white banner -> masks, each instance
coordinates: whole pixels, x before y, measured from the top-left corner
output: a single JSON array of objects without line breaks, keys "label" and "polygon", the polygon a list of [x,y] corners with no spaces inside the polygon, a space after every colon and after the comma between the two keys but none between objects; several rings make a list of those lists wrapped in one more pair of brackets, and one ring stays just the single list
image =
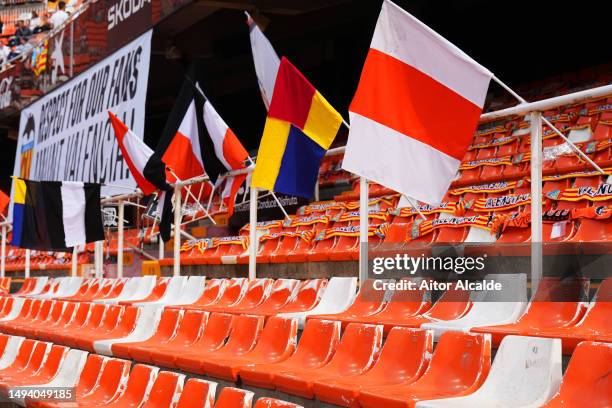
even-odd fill
[{"label": "white banner", "polygon": [[[111,184],[135,188],[136,184],[121,153],[108,117],[108,110],[112,111],[140,137],[144,135],[145,104],[149,69],[152,31],[148,31],[124,47],[37,101],[21,112],[18,143],[13,175],[27,179],[45,181],[79,181]],[[102,189],[103,196],[127,193],[126,189],[108,186]]]}]

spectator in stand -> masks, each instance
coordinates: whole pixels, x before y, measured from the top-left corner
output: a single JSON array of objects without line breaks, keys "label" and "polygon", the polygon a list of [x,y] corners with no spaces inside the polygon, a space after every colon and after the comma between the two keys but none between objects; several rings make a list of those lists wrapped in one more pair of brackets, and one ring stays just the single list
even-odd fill
[{"label": "spectator in stand", "polygon": [[0,19],[0,34],[4,33],[3,32],[3,28],[4,24],[1,18]]},{"label": "spectator in stand", "polygon": [[18,56],[19,56],[20,53],[17,50],[18,47],[16,46],[11,46],[11,48],[7,58],[7,60],[10,60]]},{"label": "spectator in stand", "polygon": [[10,55],[11,50],[6,44],[4,40],[1,40],[0,51],[0,64],[4,64],[8,59],[9,53]]},{"label": "spectator in stand", "polygon": [[16,38],[24,38],[27,40],[32,34],[32,32],[29,26],[29,21],[23,21],[19,20],[17,23],[17,28],[15,34]]},{"label": "spectator in stand", "polygon": [[43,12],[40,16],[39,21],[40,19],[40,23],[33,29],[33,33],[36,34],[43,32],[49,31],[52,28],[50,22],[49,24],[49,19],[48,14]]},{"label": "spectator in stand", "polygon": [[66,13],[65,8],[66,8],[66,4],[63,0],[58,3],[58,8],[53,14],[50,19],[50,22],[53,28],[56,28],[62,25],[69,17],[68,13]]},{"label": "spectator in stand", "polygon": [[32,32],[33,31],[40,25],[41,21],[37,12],[32,10],[30,22],[30,27],[32,28]]}]

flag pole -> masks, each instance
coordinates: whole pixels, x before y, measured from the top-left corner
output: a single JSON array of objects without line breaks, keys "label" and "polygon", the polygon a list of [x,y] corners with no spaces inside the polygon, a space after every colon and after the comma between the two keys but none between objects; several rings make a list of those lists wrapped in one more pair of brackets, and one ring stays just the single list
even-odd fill
[{"label": "flag pole", "polygon": [[418,206],[418,205],[419,204],[414,202],[412,197],[409,196],[404,194],[404,198],[405,196],[406,198],[412,206],[418,213],[423,220],[425,220],[427,219],[423,213],[421,211]]},{"label": "flag pole", "polygon": [[[287,212],[276,195],[275,192],[270,190],[270,194],[272,195],[276,202],[279,207],[283,213],[286,219],[291,220],[291,219]],[[247,156],[247,158],[252,166],[255,166],[255,163],[253,159],[249,156]]]},{"label": "flag pole", "polygon": [[117,252],[117,278],[123,278],[123,260],[124,238],[124,214],[125,210],[124,201],[120,200],[118,204],[118,247]]},{"label": "flag pole", "polygon": [[[606,175],[603,169],[598,165],[571,141],[556,127],[545,117],[542,114],[541,121],[543,122],[555,133],[565,141],[580,158],[584,160],[588,163],[595,169],[602,174]],[[499,85],[511,94],[516,99],[522,104],[526,104],[529,103],[511,88],[498,78],[494,76],[491,78]]]},{"label": "flag pole", "polygon": [[256,226],[257,222],[258,193],[258,188],[250,186],[249,218],[249,222],[250,226],[249,235],[249,279],[256,279],[256,259],[258,248],[257,230]]},{"label": "flag pole", "polygon": [[7,232],[7,228],[6,224],[2,224],[2,239],[1,246],[0,273],[0,277],[4,278],[5,277],[6,267],[6,248]]},{"label": "flag pole", "polygon": [[[214,219],[210,215],[206,209],[196,198],[192,193],[189,187],[188,185],[186,189],[187,193],[197,204],[204,212],[206,217],[215,225],[216,225],[216,223]],[[170,172],[177,181],[177,182],[181,183],[182,181],[174,172],[173,170],[168,167],[170,171]]]}]

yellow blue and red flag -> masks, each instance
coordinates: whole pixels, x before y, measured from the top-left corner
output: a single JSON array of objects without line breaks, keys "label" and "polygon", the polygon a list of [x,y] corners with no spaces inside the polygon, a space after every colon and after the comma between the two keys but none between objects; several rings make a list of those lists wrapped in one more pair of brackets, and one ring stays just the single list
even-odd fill
[{"label": "yellow blue and red flag", "polygon": [[342,117],[292,64],[284,56],[281,61],[274,87],[272,99],[258,153],[256,166],[252,178],[252,186],[277,192],[309,198],[313,197],[321,160],[332,143],[342,122]]}]

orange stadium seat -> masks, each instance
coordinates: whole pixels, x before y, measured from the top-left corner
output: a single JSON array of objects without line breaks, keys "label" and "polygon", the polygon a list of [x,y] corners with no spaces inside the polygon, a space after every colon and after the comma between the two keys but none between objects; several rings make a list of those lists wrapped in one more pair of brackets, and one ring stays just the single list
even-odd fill
[{"label": "orange stadium seat", "polygon": [[231,387],[226,387],[222,389],[222,390],[213,408],[252,408],[253,392]]},{"label": "orange stadium seat", "polygon": [[[100,324],[95,329],[95,333],[102,335],[105,335],[112,332],[118,325],[123,316],[124,311],[124,307],[116,305],[108,305],[105,310],[103,318]],[[84,349],[89,347],[93,348],[93,341],[97,339],[90,332],[85,332],[74,338],[74,344],[79,348]]]},{"label": "orange stadium seat", "polygon": [[418,330],[400,327],[391,328],[378,359],[370,370],[360,375],[345,378],[327,379],[315,382],[314,387],[315,396],[322,401],[333,404],[348,407],[356,405],[360,390],[367,387],[411,383],[420,378],[428,366],[430,356],[433,350],[433,332],[424,330]]},{"label": "orange stadium seat", "polygon": [[213,383],[195,378],[190,378],[185,384],[177,404],[175,408],[209,407],[213,407],[214,403],[214,397],[216,389],[216,383]]},{"label": "orange stadium seat", "polygon": [[591,342],[581,342],[576,348],[569,362],[558,393],[542,408],[565,408],[585,406],[604,408],[612,405],[612,377],[609,372],[612,365],[612,348],[609,343]]},{"label": "orange stadium seat", "polygon": [[234,313],[261,314],[265,315],[268,314],[275,314],[290,301],[297,289],[299,281],[292,279],[278,279],[273,282],[271,287],[269,296],[260,304],[252,308],[233,308],[228,311]]},{"label": "orange stadium seat", "polygon": [[121,338],[126,336],[133,331],[138,317],[140,313],[140,309],[132,306],[124,306],[118,324],[108,331],[104,332],[97,330],[93,333],[81,334],[77,342],[80,349],[81,348],[90,351],[94,351],[94,342],[96,341]]},{"label": "orange stadium seat", "polygon": [[340,338],[340,323],[324,320],[307,321],[294,354],[287,359],[281,362],[272,363],[261,363],[244,365],[239,368],[239,375],[243,383],[263,388],[274,388],[274,380],[276,375],[281,372],[290,371],[308,370],[320,368],[327,364],[334,353]]},{"label": "orange stadium seat", "polygon": [[107,306],[100,304],[93,304],[90,308],[86,320],[81,326],[65,330],[61,333],[57,333],[54,338],[55,342],[72,346],[76,346],[77,339],[81,338],[81,334],[92,333],[98,329],[107,310]]},{"label": "orange stadium seat", "polygon": [[210,353],[223,347],[228,337],[233,333],[234,325],[234,320],[232,315],[223,313],[211,313],[201,335],[198,340],[191,345],[188,350],[176,351],[173,365],[184,371],[191,372],[196,372],[200,366],[200,356]]},{"label": "orange stadium seat", "polygon": [[133,367],[133,368],[129,375],[127,382],[123,391],[118,397],[109,402],[103,404],[104,407],[120,408],[127,407],[138,407],[142,406],[147,394],[150,390],[152,385],[157,377],[158,369],[154,367],[138,364]]},{"label": "orange stadium seat", "polygon": [[337,320],[342,321],[344,326],[347,322],[354,321],[358,321],[369,316],[374,315],[382,310],[385,306],[385,291],[375,289],[375,280],[370,279],[363,282],[359,292],[353,304],[348,309],[343,312],[334,314],[329,314],[309,315],[306,319],[316,319]]},{"label": "orange stadium seat", "polygon": [[202,365],[203,371],[206,375],[231,381],[237,380],[240,367],[246,364],[273,364],[287,359],[294,352],[297,339],[297,330],[298,328],[296,319],[290,319],[278,317],[271,317],[267,321],[255,346],[251,351],[241,355],[222,355],[218,357],[214,353],[205,359]]},{"label": "orange stadium seat", "polygon": [[493,345],[498,346],[506,335],[519,335],[536,336],[540,330],[571,327],[578,323],[584,314],[586,307],[581,296],[588,288],[588,282],[573,278],[561,280],[555,277],[544,277],[540,282],[533,300],[529,304],[524,314],[514,323],[504,325],[480,327],[470,330],[477,333],[491,333]]},{"label": "orange stadium seat", "polygon": [[208,318],[208,313],[194,310],[187,310],[184,314],[178,325],[175,335],[167,342],[151,350],[150,356],[152,361],[157,365],[168,367],[174,367],[175,355],[177,350],[188,349],[197,341],[202,332],[202,328],[206,326]]},{"label": "orange stadium seat", "polygon": [[287,402],[272,398],[267,397],[263,397],[258,399],[254,407],[255,408],[304,408],[301,406],[293,403]]},{"label": "orange stadium seat", "polygon": [[125,358],[147,363],[152,363],[150,352],[166,344],[175,334],[179,323],[183,315],[183,310],[175,309],[165,308],[162,313],[155,334],[150,338],[142,342],[128,343],[116,343],[112,345],[111,349],[114,356],[118,357]]},{"label": "orange stadium seat", "polygon": [[218,310],[222,312],[234,305],[242,298],[248,286],[249,282],[246,278],[231,278],[225,287],[221,295],[217,300],[217,301],[211,304],[203,304],[199,303],[199,299],[195,304],[183,306],[181,308],[192,309],[208,310],[213,311]]},{"label": "orange stadium seat", "polygon": [[382,344],[382,326],[351,323],[346,328],[335,353],[329,363],[323,367],[307,369],[303,368],[295,371],[286,371],[275,373],[274,380],[277,390],[307,398],[314,398],[314,385],[317,380],[332,378],[357,376],[369,370],[377,358]]},{"label": "orange stadium seat", "polygon": [[182,390],[184,379],[184,375],[167,371],[163,371],[158,374],[150,390],[146,395],[144,399],[146,402],[139,406],[143,408],[165,408],[172,407],[177,401]]},{"label": "orange stadium seat", "polygon": [[478,389],[486,377],[490,368],[491,346],[488,335],[473,335],[455,332],[445,332],[440,338],[434,351],[428,368],[418,380],[405,384],[365,387],[361,390],[358,397],[360,406],[370,408],[389,407],[414,407],[417,401],[455,396],[467,395]]}]

